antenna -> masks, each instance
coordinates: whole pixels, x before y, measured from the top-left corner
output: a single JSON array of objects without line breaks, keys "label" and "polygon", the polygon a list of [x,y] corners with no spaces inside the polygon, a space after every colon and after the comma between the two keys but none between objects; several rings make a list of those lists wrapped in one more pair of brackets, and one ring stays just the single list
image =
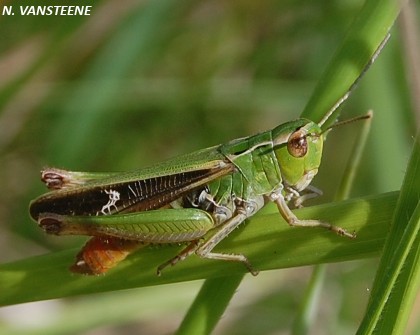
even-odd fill
[{"label": "antenna", "polygon": [[354,117],[350,119],[345,120],[338,122],[337,122],[330,126],[321,133],[322,134],[323,134],[333,128],[347,124],[357,121],[362,120],[369,119],[373,117],[373,113],[372,110],[369,110],[367,114]]},{"label": "antenna", "polygon": [[372,56],[359,75],[351,85],[346,93],[339,99],[322,119],[318,124],[321,127],[327,121],[334,111],[335,111],[346,101],[361,79],[379,55],[385,45],[389,39],[390,38],[390,34],[388,33],[377,48]]}]

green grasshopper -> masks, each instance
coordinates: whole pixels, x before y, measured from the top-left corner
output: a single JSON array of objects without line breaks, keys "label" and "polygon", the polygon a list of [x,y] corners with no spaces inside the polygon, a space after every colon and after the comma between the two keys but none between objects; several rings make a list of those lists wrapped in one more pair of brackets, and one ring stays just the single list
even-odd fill
[{"label": "green grasshopper", "polygon": [[[127,173],[97,173],[75,172],[51,168],[42,171],[42,180],[52,191],[37,198],[30,205],[30,215],[46,233],[58,235],[86,235],[92,237],[80,252],[71,270],[82,274],[100,274],[108,271],[135,250],[149,244],[185,243],[186,247],[180,253],[157,268],[158,275],[167,266],[174,265],[193,253],[203,258],[242,262],[253,275],[257,274],[248,259],[243,254],[229,254],[213,251],[214,247],[249,217],[255,214],[268,202],[275,202],[282,217],[289,225],[303,227],[322,227],[351,238],[356,237],[342,228],[317,220],[299,220],[290,209],[288,203],[292,202],[299,207],[305,200],[321,193],[309,185],[317,173],[321,161],[325,131],[320,129],[331,115],[348,97],[360,78],[377,56],[385,42],[385,40],[345,95],[331,109],[318,124],[303,118],[282,124],[271,130],[184,155],[150,167]],[[355,119],[368,118],[368,114]]]}]

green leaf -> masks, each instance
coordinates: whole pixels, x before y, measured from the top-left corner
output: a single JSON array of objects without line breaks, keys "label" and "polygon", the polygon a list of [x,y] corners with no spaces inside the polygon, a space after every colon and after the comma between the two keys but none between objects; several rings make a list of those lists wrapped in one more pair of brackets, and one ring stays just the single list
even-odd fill
[{"label": "green leaf", "polygon": [[[355,240],[340,237],[322,228],[290,228],[277,212],[274,206],[270,206],[271,213],[256,216],[241,228],[236,230],[218,245],[217,250],[234,253],[244,253],[257,270],[264,270],[359,259],[376,256],[382,248],[391,216],[396,203],[397,193],[386,194],[334,203],[296,210],[296,214],[300,219],[316,218],[357,232],[358,236]],[[193,280],[197,279],[222,277],[227,274],[232,275],[242,274],[247,271],[242,264],[218,261],[204,260],[194,256],[163,272],[161,277],[156,277],[156,267],[173,256],[180,250],[180,246],[165,246],[158,249],[153,248],[141,250],[104,276],[88,277],[70,273],[68,268],[72,263],[78,250],[74,249],[56,252],[11,263],[0,265],[0,286],[2,290],[0,297],[0,305],[5,305],[93,293]]]},{"label": "green leaf", "polygon": [[[320,80],[301,116],[319,122],[324,116],[344,95],[365,69],[377,49],[387,35],[398,15],[404,1],[392,0],[368,0],[359,14],[354,21],[345,38],[342,45],[333,58],[323,76]],[[323,126],[325,128],[332,124],[338,116],[339,110],[338,108]]]},{"label": "green leaf", "polygon": [[218,278],[207,279],[202,286],[198,294],[178,330],[176,334],[178,335],[187,334],[185,335],[193,334],[197,335],[204,334],[210,334],[218,322],[220,317],[223,313],[228,305],[237,288],[241,284],[243,277],[242,273],[234,276],[229,276]]},{"label": "green leaf", "polygon": [[420,288],[420,188],[420,131],[415,142],[413,150],[399,198],[393,217],[391,229],[388,235],[379,267],[376,276],[367,311],[357,334],[403,334],[406,326],[413,302]]}]

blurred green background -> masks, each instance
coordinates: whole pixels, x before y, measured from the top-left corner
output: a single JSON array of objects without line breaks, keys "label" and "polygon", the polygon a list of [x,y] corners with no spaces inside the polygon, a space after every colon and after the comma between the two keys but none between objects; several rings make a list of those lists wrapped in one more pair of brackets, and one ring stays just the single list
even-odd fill
[{"label": "blurred green background", "polygon": [[[83,238],[59,238],[47,236],[30,220],[27,212],[28,202],[45,190],[38,177],[41,167],[52,166],[73,170],[104,171],[122,171],[149,165],[170,157],[268,129],[299,116],[318,80],[364,2],[356,0],[315,2],[307,0],[281,1],[107,1],[63,1],[59,4],[92,5],[91,16],[0,16],[0,255],[2,263],[82,244]],[[343,108],[342,119],[365,113],[369,108],[375,111],[371,134],[360,171],[354,186],[353,197],[398,190],[401,184],[412,141],[420,120],[413,92],[416,74],[409,59],[419,40],[414,37],[419,8],[417,1],[393,28],[391,40]],[[48,333],[106,333],[170,334],[178,325],[200,285],[195,282],[17,306],[0,309],[0,330]],[[243,282],[215,333],[266,334],[287,334],[309,277],[310,267],[266,272]],[[332,264],[327,272],[327,282],[313,334],[353,334],[362,318],[377,260]],[[356,123],[335,130],[329,134],[320,171],[313,184],[324,191],[324,196],[310,203],[324,203],[333,199],[360,125]],[[37,5],[51,5],[51,1],[36,1]],[[14,5],[13,1],[2,1],[3,5]],[[413,313],[419,315],[419,303]]]}]

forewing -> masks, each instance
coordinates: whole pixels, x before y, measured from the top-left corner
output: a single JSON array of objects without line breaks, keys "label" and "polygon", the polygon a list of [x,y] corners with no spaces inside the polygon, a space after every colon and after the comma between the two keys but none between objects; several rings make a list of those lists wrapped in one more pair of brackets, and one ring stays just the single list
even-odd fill
[{"label": "forewing", "polygon": [[173,160],[162,163],[152,168],[148,168],[132,173],[127,173],[117,178],[113,176],[92,182],[82,186],[62,189],[45,194],[32,202],[30,206],[30,214],[36,221],[40,213],[52,213],[64,215],[106,215],[124,212],[130,212],[151,210],[163,207],[187,193],[233,171],[234,165],[228,161],[220,154],[210,148],[195,153],[179,157]]}]

